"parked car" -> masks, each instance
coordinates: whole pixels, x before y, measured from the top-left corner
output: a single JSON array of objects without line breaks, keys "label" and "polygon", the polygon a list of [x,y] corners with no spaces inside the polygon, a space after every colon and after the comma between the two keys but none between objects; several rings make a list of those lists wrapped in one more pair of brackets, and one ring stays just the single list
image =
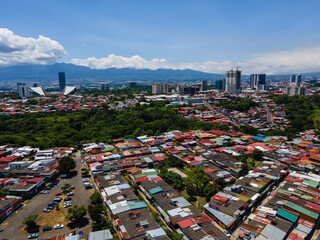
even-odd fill
[{"label": "parked car", "polygon": [[0,228],[0,232],[3,232],[3,230],[4,229]]},{"label": "parked car", "polygon": [[48,206],[47,209],[52,210],[56,207],[54,206]]},{"label": "parked car", "polygon": [[48,213],[50,212],[50,209],[46,208],[47,209],[43,209],[43,212]]},{"label": "parked car", "polygon": [[58,201],[58,202],[62,201],[62,198],[61,197],[58,197],[54,198],[54,201]]},{"label": "parked car", "polygon": [[28,236],[28,239],[33,239],[38,238],[38,234],[32,234]]},{"label": "parked car", "polygon": [[58,224],[54,226],[54,229],[60,229],[64,227],[64,225],[60,224]]},{"label": "parked car", "polygon": [[39,232],[39,227],[34,227],[36,228],[29,229],[28,232],[29,233],[35,233]]},{"label": "parked car", "polygon": [[47,191],[43,191],[45,190],[41,191],[40,190],[40,194],[47,194]]},{"label": "parked car", "polygon": [[54,183],[53,181],[53,185],[57,185],[59,183],[55,181]]},{"label": "parked car", "polygon": [[76,187],[72,186],[69,188],[70,190],[75,189],[75,188]]},{"label": "parked car", "polygon": [[81,168],[81,171],[85,171],[87,169],[85,168]]},{"label": "parked car", "polygon": [[63,194],[60,192],[59,192],[55,194],[55,196],[59,196]]},{"label": "parked car", "polygon": [[68,195],[66,196],[74,196],[74,192],[70,192],[66,194]]},{"label": "parked car", "polygon": [[223,232],[227,237],[231,237],[230,233],[226,230],[223,230]]},{"label": "parked car", "polygon": [[52,187],[48,186],[44,189],[49,190],[51,190],[51,188]]},{"label": "parked car", "polygon": [[72,206],[72,202],[70,201],[66,202],[65,202],[63,207],[66,208],[71,207]]},{"label": "parked car", "polygon": [[51,228],[53,227],[47,226],[43,228],[43,231],[48,231],[53,229]]},{"label": "parked car", "polygon": [[90,189],[94,187],[90,184],[84,184],[85,188],[86,189]]},{"label": "parked car", "polygon": [[71,197],[68,197],[64,199],[64,201],[68,201],[72,200]]},{"label": "parked car", "polygon": [[83,181],[84,182],[89,182],[89,179],[88,178],[84,178]]}]

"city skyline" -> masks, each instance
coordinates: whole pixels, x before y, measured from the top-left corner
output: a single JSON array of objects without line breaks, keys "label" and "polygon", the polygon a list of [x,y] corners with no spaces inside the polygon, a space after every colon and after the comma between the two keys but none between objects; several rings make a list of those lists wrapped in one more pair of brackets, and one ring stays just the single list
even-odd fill
[{"label": "city skyline", "polygon": [[[104,1],[97,1],[93,4],[73,1],[58,1],[47,3],[39,1],[25,2],[17,0],[3,3],[0,19],[2,23],[0,30],[0,67],[21,64],[52,64],[58,62],[65,62],[97,69],[114,67],[118,68],[155,69],[189,69],[213,73],[224,73],[232,67],[241,66],[244,74],[256,72],[271,74],[312,72],[320,70],[320,34],[315,31],[319,17],[316,10],[320,4],[316,1],[299,2],[295,1],[271,1],[268,5],[254,1],[238,2],[200,1],[174,2],[164,1],[160,3],[152,3],[145,1],[134,3],[127,1],[118,2]],[[289,14],[293,12],[300,14]]]}]

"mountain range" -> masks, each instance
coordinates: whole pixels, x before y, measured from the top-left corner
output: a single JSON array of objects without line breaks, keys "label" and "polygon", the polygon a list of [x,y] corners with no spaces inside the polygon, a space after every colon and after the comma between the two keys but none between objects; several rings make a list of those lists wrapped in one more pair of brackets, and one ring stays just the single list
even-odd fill
[{"label": "mountain range", "polygon": [[57,81],[58,77],[58,72],[65,72],[67,81],[69,80],[100,81],[118,81],[120,82],[127,81],[183,81],[207,79],[216,79],[226,76],[222,74],[214,74],[191,70],[183,70],[161,69],[156,70],[125,68],[119,69],[115,68],[101,69],[91,69],[87,67],[64,63],[57,63],[52,65],[20,65],[0,68],[0,81],[26,81],[31,80],[35,82],[44,82]]}]

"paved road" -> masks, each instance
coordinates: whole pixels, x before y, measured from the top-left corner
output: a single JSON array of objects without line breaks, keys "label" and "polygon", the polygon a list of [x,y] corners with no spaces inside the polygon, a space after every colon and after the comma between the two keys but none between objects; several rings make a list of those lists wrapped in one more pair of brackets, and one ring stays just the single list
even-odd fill
[{"label": "paved road", "polygon": [[[90,203],[90,196],[93,192],[93,189],[89,190],[85,190],[81,176],[81,160],[79,152],[77,152],[75,160],[76,160],[76,169],[78,174],[71,179],[61,180],[58,185],[51,189],[49,194],[39,194],[29,201],[21,208],[11,216],[4,221],[0,226],[5,230],[0,233],[0,239],[10,239],[14,240],[27,239],[28,234],[22,229],[26,226],[22,224],[23,219],[28,216],[32,214],[41,214],[43,209],[54,199],[56,193],[61,192],[61,188],[64,183],[68,183],[75,187],[74,191],[75,195],[72,199],[72,205],[84,206],[87,208]],[[48,231],[43,233],[41,229],[39,233],[39,239],[46,237],[50,237],[61,234],[66,234],[74,231],[69,229],[65,225],[65,228],[57,230]],[[81,229],[81,231],[88,232],[90,231],[90,223],[87,226]],[[75,228],[76,232],[78,233],[80,229]]]}]

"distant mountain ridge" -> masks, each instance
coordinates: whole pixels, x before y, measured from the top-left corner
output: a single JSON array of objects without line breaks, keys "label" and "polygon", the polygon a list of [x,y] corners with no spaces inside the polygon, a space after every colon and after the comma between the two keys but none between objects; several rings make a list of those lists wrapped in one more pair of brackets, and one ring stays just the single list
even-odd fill
[{"label": "distant mountain ridge", "polygon": [[210,79],[216,79],[224,77],[226,76],[223,74],[214,74],[191,70],[183,70],[161,69],[155,70],[143,69],[123,68],[119,69],[115,68],[99,69],[90,69],[89,67],[79,66],[73,64],[61,63],[57,63],[52,65],[20,65],[0,68],[0,81],[11,81],[32,80],[36,82],[49,81],[57,81],[58,76],[58,72],[66,72],[66,79],[100,80],[113,81],[156,81],[174,81]]}]

